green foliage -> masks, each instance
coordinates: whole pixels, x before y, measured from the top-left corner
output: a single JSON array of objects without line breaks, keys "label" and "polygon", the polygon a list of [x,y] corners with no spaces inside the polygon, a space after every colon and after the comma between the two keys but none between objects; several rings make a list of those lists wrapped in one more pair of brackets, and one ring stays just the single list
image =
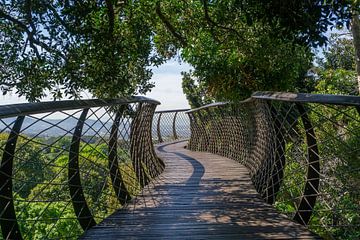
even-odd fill
[{"label": "green foliage", "polygon": [[41,202],[29,203],[19,198],[16,207],[16,211],[21,213],[18,218],[25,220],[20,226],[22,233],[27,233],[23,237],[27,239],[61,239],[66,237],[68,239],[76,239],[83,231],[77,221],[72,205],[67,203],[61,202],[45,203]]},{"label": "green foliage", "polygon": [[237,99],[247,97],[254,90],[278,90],[291,91],[303,88],[303,77],[311,61],[310,46],[323,46],[327,39],[324,34],[329,26],[337,26],[348,25],[351,15],[349,9],[357,5],[346,0],[328,1],[321,0],[311,1],[285,0],[221,1],[151,1],[147,0],[129,1],[116,1],[112,0],[98,1],[43,1],[39,0],[23,1],[12,1],[6,0],[1,2],[0,15],[0,87],[4,94],[14,90],[31,101],[36,101],[50,93],[55,100],[67,95],[78,98],[82,90],[87,89],[97,97],[108,98],[139,93],[146,93],[154,86],[150,81],[152,73],[148,66],[159,65],[166,59],[175,56],[181,48],[181,57],[195,68],[194,72],[188,73],[184,80],[190,75],[199,83],[199,89],[193,92],[205,92],[207,99]]},{"label": "green foliage", "polygon": [[195,78],[194,78],[192,70],[188,73],[186,72],[182,72],[182,85],[183,91],[192,109],[193,108],[197,108],[206,104],[211,103],[212,99],[208,95],[206,91],[206,86],[204,82],[200,82]]},{"label": "green foliage", "polygon": [[[309,50],[307,41],[299,39],[306,35],[310,40],[315,34],[311,38],[304,29],[312,27],[310,23],[299,28],[294,29],[283,20],[287,18],[285,11],[277,12],[268,10],[275,6],[286,8],[286,4],[279,1],[271,1],[265,4],[261,1],[247,1],[239,3],[238,1],[218,1],[214,2],[202,1],[169,1],[154,4],[161,24],[157,25],[155,44],[164,57],[173,56],[177,49],[181,48],[181,58],[192,65],[194,69],[191,73],[183,73],[184,91],[191,104],[198,105],[212,99],[218,100],[240,100],[249,96],[252,92],[260,90],[281,90],[288,91],[295,90],[303,86],[302,80],[307,70],[310,66],[312,56]],[[301,12],[305,9],[321,7],[297,1],[284,1],[293,3],[288,9]],[[304,13],[299,16],[304,22],[308,15]],[[321,16],[315,16],[313,20]],[[168,14],[171,9],[172,15]],[[200,99],[206,100],[201,103]]]},{"label": "green foliage", "polygon": [[[308,113],[313,125],[320,157],[320,180],[319,193],[308,227],[313,231],[326,239],[359,239],[359,234],[358,227],[360,224],[360,187],[360,176],[359,172],[360,168],[360,149],[358,148],[360,133],[360,116],[354,107],[334,106],[327,106],[315,104],[311,104],[308,108],[313,110]],[[304,131],[299,120],[293,127],[295,130],[291,137],[287,136],[286,151],[285,150],[286,161],[283,182],[275,203],[276,208],[290,217],[293,217],[303,195],[307,172],[308,165],[307,160],[307,145]]]},{"label": "green foliage", "polygon": [[[304,143],[304,139],[298,138],[300,137],[295,137],[291,142],[291,140],[286,143],[285,150],[285,155],[286,161],[284,169],[284,176],[282,182],[281,187],[277,196],[275,204],[274,203],[275,208],[291,217],[296,213],[297,207],[299,205],[303,191],[306,181],[306,168],[303,166],[307,164],[302,151],[306,151],[306,144]],[[303,130],[298,128],[299,133]]]},{"label": "green foliage", "polygon": [[143,12],[139,10],[141,6],[138,1],[129,2],[103,1],[47,1],[33,0],[31,1],[2,1],[0,11],[0,40],[2,44],[0,50],[0,86],[4,94],[12,90],[16,89],[18,95],[25,96],[29,101],[39,100],[49,92],[55,99],[59,99],[66,95],[78,98],[81,91],[86,89],[96,96],[106,98],[146,92],[154,85],[148,81],[153,73],[147,67],[161,63],[161,59],[152,54],[152,29]]},{"label": "green foliage", "polygon": [[319,60],[320,65],[317,69],[317,78],[314,85],[315,85],[313,90],[315,93],[328,94],[358,95],[357,78],[355,67],[356,64],[355,59],[355,52],[353,44],[352,39],[342,38],[337,35],[333,35],[331,43],[328,48],[324,52],[324,58]]},{"label": "green foliage", "polygon": [[270,36],[271,28],[259,26],[253,27],[241,26],[243,39],[239,45],[239,40],[235,39],[219,45],[212,37],[206,34],[201,34],[195,42],[191,44],[192,48],[184,49],[182,55],[185,61],[189,62],[195,69],[192,75],[201,83],[207,87],[207,94],[219,101],[228,100],[235,100],[243,99],[250,96],[252,92],[264,90],[277,90],[290,91],[295,89],[298,79],[301,78],[308,68],[311,57],[310,53],[303,47]]},{"label": "green foliage", "polygon": [[[14,173],[13,186],[15,209],[22,234],[25,239],[61,239],[65,238],[74,239],[81,235],[83,231],[77,220],[70,197],[68,181],[69,148],[71,141],[71,137],[66,136],[58,138],[54,137],[48,138],[35,137],[31,138],[25,135],[19,135],[14,162]],[[112,186],[108,165],[108,145],[106,140],[91,136],[92,143],[81,142],[79,156],[80,175],[85,197],[89,207],[96,221],[99,222],[121,207]],[[119,141],[118,157],[120,172],[129,192],[133,196],[139,193],[140,187],[133,169],[128,151],[123,142]],[[0,155],[2,153],[8,137],[8,133],[1,133],[0,138]]]},{"label": "green foliage", "polygon": [[315,230],[320,234],[324,236],[333,236],[337,239],[355,239],[359,237],[359,233],[356,226],[360,226],[360,211],[359,213],[360,191],[359,185],[360,183],[360,151],[358,147],[358,142],[360,135],[360,126],[359,128],[360,117],[356,109],[349,107],[336,106],[319,109],[312,114],[311,118],[314,123],[320,123],[316,129],[316,133],[320,155],[323,160],[321,163],[321,174],[326,177],[326,181],[321,183],[321,191],[327,194],[323,197],[319,197],[314,216],[310,224],[310,228]]},{"label": "green foliage", "polygon": [[354,71],[356,67],[355,56],[355,52],[353,43],[352,39],[345,38],[341,38],[337,35],[333,35],[329,45],[327,51],[324,51],[324,59],[320,59],[320,66],[325,69],[342,69],[350,71]]},{"label": "green foliage", "polygon": [[[48,159],[46,155],[43,155],[41,151],[42,147],[37,144],[28,144],[28,140],[26,136],[21,135],[18,139],[17,146],[16,154],[14,158],[14,178],[24,180],[22,181],[17,181],[14,185],[14,189],[20,197],[24,198],[28,197],[32,189],[40,182],[44,181],[46,174],[45,172],[41,171],[41,167],[46,163]],[[5,133],[0,133],[0,156],[2,156],[5,145],[9,135]],[[25,185],[23,181],[27,182]]]},{"label": "green foliage", "polygon": [[333,69],[329,69],[323,71],[319,73],[319,78],[315,87],[315,92],[323,94],[334,94],[353,95],[357,95],[357,85],[356,72],[342,69],[338,69],[334,70]]}]

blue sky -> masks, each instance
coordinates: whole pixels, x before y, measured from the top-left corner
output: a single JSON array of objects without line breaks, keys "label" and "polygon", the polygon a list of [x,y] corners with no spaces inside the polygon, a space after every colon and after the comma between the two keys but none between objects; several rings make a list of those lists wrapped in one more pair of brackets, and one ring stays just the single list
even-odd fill
[{"label": "blue sky", "polygon": [[157,100],[161,102],[161,105],[157,107],[160,110],[175,109],[186,108],[190,108],[181,87],[181,71],[187,71],[191,68],[188,64],[184,63],[179,64],[177,60],[171,60],[159,67],[152,70],[154,74],[152,80],[155,84],[155,86],[150,93],[149,92],[146,96]]}]

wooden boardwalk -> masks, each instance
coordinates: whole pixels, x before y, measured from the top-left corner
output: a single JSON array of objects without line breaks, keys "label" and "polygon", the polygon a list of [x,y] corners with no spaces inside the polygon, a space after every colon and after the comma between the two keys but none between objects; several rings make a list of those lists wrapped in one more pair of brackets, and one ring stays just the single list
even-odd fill
[{"label": "wooden boardwalk", "polygon": [[132,203],[125,208],[115,213],[98,225],[87,231],[82,238],[87,239],[202,239],[314,239],[319,238],[307,230],[302,226],[288,219],[262,200],[253,187],[247,169],[235,161],[219,156],[208,153],[194,152],[185,149],[186,142],[168,144],[157,146],[157,153],[165,162],[166,168],[163,174],[153,183],[144,189],[143,193]]}]

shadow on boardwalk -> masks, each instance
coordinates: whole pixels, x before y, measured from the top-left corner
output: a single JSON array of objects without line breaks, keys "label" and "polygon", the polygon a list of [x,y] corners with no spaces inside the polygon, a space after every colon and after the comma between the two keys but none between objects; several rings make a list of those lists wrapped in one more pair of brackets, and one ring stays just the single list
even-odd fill
[{"label": "shadow on boardwalk", "polygon": [[189,151],[184,148],[186,141],[158,146],[157,150],[159,157],[163,159],[166,165],[164,173],[150,185],[146,187],[138,197],[125,208],[116,212],[101,223],[85,233],[82,239],[118,239],[122,238],[129,239],[316,239],[317,237],[302,226],[289,220],[286,216],[279,214],[272,206],[265,203],[256,192],[251,182],[246,168],[233,160],[207,153]]}]

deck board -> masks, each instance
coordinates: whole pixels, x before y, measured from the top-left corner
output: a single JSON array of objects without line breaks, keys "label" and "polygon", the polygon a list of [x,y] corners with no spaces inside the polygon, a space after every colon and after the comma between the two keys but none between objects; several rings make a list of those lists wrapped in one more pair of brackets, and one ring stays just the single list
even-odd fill
[{"label": "deck board", "polygon": [[116,212],[101,223],[87,231],[81,239],[228,239],[318,239],[316,235],[310,232],[304,227],[290,220],[284,215],[280,214],[270,205],[265,203],[257,193],[251,182],[247,169],[240,164],[230,159],[208,153],[190,151],[184,148],[186,142],[173,143],[157,146],[157,153],[165,162],[166,168],[162,175],[151,184],[131,203],[127,207]]}]

